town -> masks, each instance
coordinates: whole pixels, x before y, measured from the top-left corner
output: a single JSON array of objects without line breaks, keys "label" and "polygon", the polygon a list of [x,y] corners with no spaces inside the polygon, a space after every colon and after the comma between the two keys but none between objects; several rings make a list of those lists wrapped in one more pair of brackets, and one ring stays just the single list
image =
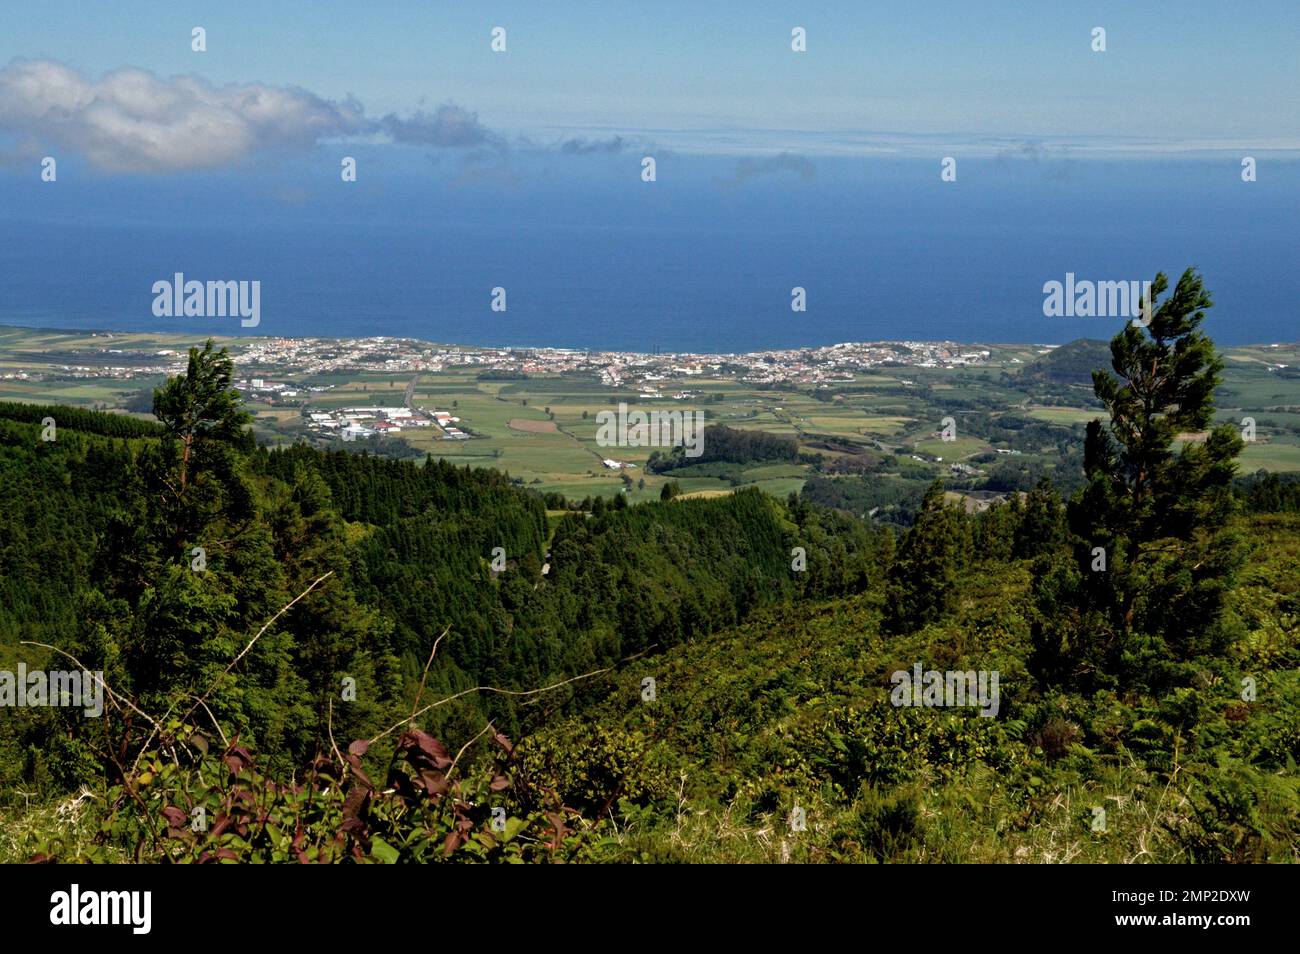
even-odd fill
[{"label": "town", "polygon": [[[855,372],[881,367],[959,368],[984,364],[991,356],[989,348],[948,342],[866,342],[732,354],[619,352],[548,348],[441,346],[406,338],[376,337],[368,338],[248,338],[226,341],[237,367],[256,369],[266,374],[307,378],[328,373],[371,371],[399,374],[467,369],[518,374],[591,374],[610,387],[635,387],[647,397],[669,396],[683,399],[692,395],[682,388],[667,396],[663,390],[676,381],[686,386],[694,376],[732,377],[746,384],[836,385],[853,381]],[[87,379],[123,380],[180,373],[186,355],[175,347],[149,350],[113,346],[117,338],[143,338],[100,331],[84,335],[99,346],[57,353],[27,352],[31,366],[21,367],[11,360],[0,380]],[[239,381],[240,388],[286,399],[321,389],[282,382],[279,387],[267,376]],[[1043,345],[1043,353],[1056,346]]]}]

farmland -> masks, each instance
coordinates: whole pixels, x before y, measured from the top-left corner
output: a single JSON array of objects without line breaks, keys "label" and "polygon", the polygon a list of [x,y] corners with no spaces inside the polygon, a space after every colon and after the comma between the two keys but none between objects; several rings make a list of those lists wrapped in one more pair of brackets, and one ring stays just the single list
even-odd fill
[{"label": "farmland", "polygon": [[[310,415],[338,414],[342,409],[409,407],[421,413],[451,415],[466,439],[451,440],[440,427],[394,428],[389,436],[353,444],[351,448],[500,469],[525,486],[573,499],[624,494],[632,502],[656,498],[671,479],[685,495],[715,495],[752,485],[783,497],[816,479],[817,492],[857,490],[859,482],[884,479],[909,485],[943,476],[954,491],[1017,491],[1046,474],[1065,490],[1076,483],[1084,425],[1099,413],[1085,368],[1104,366],[1107,351],[1101,342],[1077,342],[1055,349],[1026,345],[957,346],[916,356],[917,344],[895,346],[899,356],[847,365],[843,356],[791,352],[785,372],[771,356],[582,356],[424,346],[408,342],[290,342],[232,338],[221,341],[233,354],[258,439],[277,445],[300,441],[342,447],[337,434],[314,427]],[[77,405],[148,416],[150,390],[179,369],[191,339],[166,335],[79,333],[0,328],[0,400]],[[1242,470],[1300,471],[1300,345],[1227,348],[1216,420],[1255,430],[1242,456]],[[684,465],[660,474],[649,465],[656,446],[599,446],[599,414],[614,411],[621,402],[634,411],[701,412],[707,424],[787,436],[797,443],[798,459]]]}]

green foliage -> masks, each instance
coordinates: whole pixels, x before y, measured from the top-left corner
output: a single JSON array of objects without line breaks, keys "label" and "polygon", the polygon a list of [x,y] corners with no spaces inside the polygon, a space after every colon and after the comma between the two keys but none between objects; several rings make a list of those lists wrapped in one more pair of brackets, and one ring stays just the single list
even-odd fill
[{"label": "green foliage", "polygon": [[1077,339],[1052,350],[1029,363],[1020,374],[1025,383],[1046,383],[1061,386],[1091,386],[1092,374],[1107,358],[1106,342],[1090,339]]},{"label": "green foliage", "polygon": [[[63,405],[47,405],[7,402],[0,402],[0,420],[39,425],[47,418],[53,418],[57,428],[117,438],[147,438],[160,436],[163,430],[158,424],[125,415],[111,415]],[[39,432],[39,426],[34,432]]]},{"label": "green foliage", "polygon": [[[106,791],[101,806],[90,811],[98,823],[98,833],[75,844],[56,834],[29,838],[21,848],[33,861],[106,863],[122,858],[151,863],[320,863],[547,862],[575,860],[594,842],[592,827],[544,793],[520,793],[505,774],[514,771],[513,746],[502,734],[494,739],[502,754],[457,774],[455,761],[438,740],[417,729],[408,729],[398,739],[383,787],[374,785],[363,762],[371,744],[356,740],[342,753],[316,759],[302,782],[277,782],[259,770],[250,751],[234,741],[218,754],[205,736],[174,722],[165,746],[141,754],[139,769]],[[520,815],[507,810],[522,798],[542,806]],[[187,755],[179,760],[172,755],[177,747]]]},{"label": "green foliage", "polygon": [[915,792],[893,791],[882,793],[871,787],[864,787],[860,795],[843,817],[830,837],[830,853],[834,860],[855,861],[864,856],[873,861],[901,861],[923,836],[924,826],[921,820],[921,802]]},{"label": "green foliage", "polygon": [[[540,496],[517,489],[501,474],[431,461],[420,464],[294,446],[283,450],[248,449],[227,355],[209,347],[192,353],[188,372],[158,390],[157,411],[166,428],[160,440],[123,442],[70,430],[48,445],[19,424],[0,461],[15,478],[5,485],[13,544],[0,550],[14,598],[0,615],[11,635],[61,645],[150,714],[185,713],[203,696],[198,714],[239,735],[272,777],[284,777],[319,755],[328,718],[338,732],[357,737],[393,720],[421,681],[430,692],[452,695],[474,685],[532,688],[734,624],[763,602],[862,591],[882,574],[885,555],[867,528],[793,501],[794,512],[754,490],[724,498],[639,506],[549,523]],[[4,774],[51,796],[93,775],[122,780],[121,726],[102,736],[56,712],[26,712],[0,734]],[[437,731],[465,738],[491,717],[512,732],[524,721],[514,696],[472,693],[430,714]],[[795,542],[805,547],[815,575],[790,573],[787,555]],[[509,554],[506,573],[492,574],[488,557],[498,545]],[[442,633],[449,634],[430,673],[420,671]]]},{"label": "green foliage", "polygon": [[942,483],[936,480],[926,493],[914,525],[904,536],[898,550],[898,558],[891,569],[886,594],[886,629],[893,632],[903,632],[919,628],[945,616],[957,597],[958,571],[969,551],[969,528],[959,511],[945,504]]},{"label": "green foliage", "polygon": [[[1144,333],[1129,327],[1112,344],[1117,376],[1096,377],[1111,423],[1087,431],[1085,486],[1063,511],[1052,478],[977,515],[946,504],[939,482],[925,489],[913,522],[902,497],[880,503],[905,534],[861,517],[882,472],[826,479],[782,502],[753,488],[719,498],[570,506],[491,471],[298,447],[253,448],[224,353],[195,349],[186,374],[158,390],[155,428],[57,412],[58,441],[40,441],[38,411],[0,411],[0,670],[67,660],[21,639],[51,644],[104,675],[113,692],[103,720],[62,708],[7,710],[0,731],[0,859],[109,862],[758,861],[768,862],[1300,861],[1300,630],[1300,527],[1286,483],[1260,478],[1232,487],[1236,436],[1224,429],[1174,452],[1174,437],[1207,424],[1218,361],[1197,327],[1209,297],[1189,272]],[[919,662],[936,670],[994,670],[1001,675],[998,717],[890,704],[891,674]],[[1010,415],[997,433],[1057,439]],[[768,453],[761,446],[723,436],[731,457]],[[1107,547],[1107,572],[1088,569],[1096,545]],[[790,830],[795,807],[807,815],[806,830]]]},{"label": "green foliage", "polygon": [[1242,441],[1233,427],[1225,425],[1211,431],[1204,441],[1188,441],[1176,455],[1171,448],[1177,435],[1205,430],[1213,415],[1212,397],[1223,365],[1199,327],[1212,301],[1199,276],[1189,268],[1168,298],[1155,307],[1154,300],[1168,289],[1167,277],[1159,273],[1151,286],[1152,318],[1145,329],[1130,323],[1111,342],[1113,374],[1100,369],[1093,374],[1095,392],[1110,414],[1109,427],[1096,420],[1088,424],[1084,463],[1087,484],[1069,504],[1069,522],[1074,537],[1073,556],[1053,555],[1039,577],[1042,614],[1037,665],[1045,677],[1088,685],[1170,685],[1186,681],[1195,665],[1221,655],[1240,633],[1225,612],[1225,598],[1243,556],[1240,539],[1226,526],[1233,512],[1231,485]]},{"label": "green foliage", "polygon": [[815,476],[806,481],[801,493],[802,498],[810,503],[845,511],[860,517],[866,517],[904,527],[910,526],[921,506],[932,480],[891,477],[874,474],[865,474],[850,478],[832,478]]},{"label": "green foliage", "polygon": [[520,777],[530,791],[550,792],[564,804],[577,810],[588,818],[604,818],[622,800],[639,805],[666,800],[672,793],[670,780],[657,752],[641,732],[594,724],[581,720],[568,720],[562,724],[551,728],[543,736],[525,739],[518,746]]},{"label": "green foliage", "polygon": [[1225,759],[1222,764],[1207,768],[1197,773],[1187,789],[1188,814],[1170,822],[1168,826],[1178,845],[1193,863],[1261,863],[1279,860],[1288,849],[1294,852],[1294,836],[1300,821],[1300,781],[1293,776],[1281,778],[1262,773],[1248,765]]},{"label": "green foliage", "polygon": [[963,771],[973,760],[996,762],[999,757],[1000,728],[988,719],[942,714],[915,708],[896,708],[883,699],[868,707],[852,706],[833,709],[817,722],[799,727],[787,740],[787,757],[781,761],[783,772],[810,775],[830,782],[840,791],[852,793],[861,782],[891,786],[918,780],[924,776],[944,776]]},{"label": "green foliage", "polygon": [[[917,631],[882,637],[872,598],[762,609],[738,627],[637,662],[584,700],[583,717],[548,726],[526,741],[559,774],[576,767],[566,790],[617,819],[617,834],[596,849],[592,860],[635,861],[1163,861],[1254,860],[1295,861],[1300,802],[1295,765],[1300,755],[1300,688],[1292,671],[1262,670],[1258,658],[1239,657],[1258,680],[1258,700],[1242,702],[1239,673],[1206,673],[1192,685],[1161,694],[1057,691],[1039,684],[1029,671],[1037,600],[1030,571],[1042,558],[976,558],[964,571],[962,593],[945,618]],[[993,668],[1001,673],[1001,710],[994,720],[963,712],[892,707],[887,674],[919,659],[939,669]],[[1275,532],[1276,547],[1253,525],[1249,535],[1263,540],[1235,595],[1247,607],[1270,595],[1292,560],[1293,524]],[[1266,610],[1251,622],[1253,635],[1283,622],[1277,641],[1300,646],[1296,623]],[[629,778],[658,786],[649,797],[619,798]],[[657,679],[656,701],[641,701],[637,687],[647,674]],[[794,805],[807,810],[807,831],[788,831]],[[1223,782],[1224,758],[1250,769]],[[612,755],[635,750],[640,771]],[[1094,830],[1094,807],[1105,811],[1105,830]],[[1250,637],[1235,650],[1255,652]]]},{"label": "green foliage", "polygon": [[1300,512],[1300,474],[1290,474],[1280,475],[1262,470],[1248,476],[1239,478],[1234,483],[1234,490],[1243,500],[1245,506],[1253,513]]},{"label": "green foliage", "polygon": [[752,430],[733,429],[722,425],[714,425],[704,428],[701,455],[693,457],[686,456],[684,447],[676,446],[668,455],[652,454],[646,468],[653,473],[664,473],[716,462],[743,464],[767,461],[793,461],[798,459],[798,442],[794,438]]}]

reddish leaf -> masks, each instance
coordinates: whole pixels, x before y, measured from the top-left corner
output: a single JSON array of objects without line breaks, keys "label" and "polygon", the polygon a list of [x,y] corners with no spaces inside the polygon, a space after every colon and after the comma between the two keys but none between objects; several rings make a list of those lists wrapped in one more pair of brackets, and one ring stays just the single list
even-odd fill
[{"label": "reddish leaf", "polygon": [[246,749],[232,744],[224,756],[224,760],[233,774],[237,774],[245,768],[252,764],[252,754]]},{"label": "reddish leaf", "polygon": [[353,786],[346,795],[343,810],[343,815],[345,819],[357,818],[361,816],[365,809],[370,795],[370,790],[361,786]]},{"label": "reddish leaf", "polygon": [[408,757],[413,756],[417,752],[439,769],[444,769],[450,766],[452,760],[447,750],[437,739],[418,729],[412,729],[403,735],[399,746],[408,752]]},{"label": "reddish leaf", "polygon": [[554,836],[550,846],[553,851],[559,849],[567,832],[563,815],[556,813],[548,812],[547,816],[555,830]]},{"label": "reddish leaf", "polygon": [[353,773],[361,784],[368,789],[373,789],[374,785],[362,768],[360,760],[355,756],[350,755],[346,757],[352,769]]},{"label": "reddish leaf", "polygon": [[417,774],[428,796],[432,797],[444,795],[448,791],[449,785],[445,775],[425,768]]},{"label": "reddish leaf", "polygon": [[182,809],[176,806],[167,806],[162,809],[161,813],[170,828],[181,828],[188,827],[189,817],[187,813]]}]

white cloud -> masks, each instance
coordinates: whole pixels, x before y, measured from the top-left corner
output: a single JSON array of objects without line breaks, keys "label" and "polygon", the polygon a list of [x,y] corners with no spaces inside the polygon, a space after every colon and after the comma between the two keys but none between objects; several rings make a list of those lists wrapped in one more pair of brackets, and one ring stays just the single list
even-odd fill
[{"label": "white cloud", "polygon": [[214,86],[195,76],[180,76],[165,81],[146,71],[129,68],[112,71],[95,82],[68,66],[49,60],[16,60],[0,70],[0,131],[37,142],[44,148],[64,148],[84,155],[96,166],[114,172],[166,172],[206,169],[229,165],[261,149],[310,146],[321,139],[368,131],[360,105],[352,101],[336,104],[304,90],[256,84]]},{"label": "white cloud", "polygon": [[452,103],[442,105],[432,112],[420,111],[405,119],[390,113],[374,125],[398,143],[454,148],[488,145],[500,148],[503,144],[500,138],[481,124],[476,114]]}]

